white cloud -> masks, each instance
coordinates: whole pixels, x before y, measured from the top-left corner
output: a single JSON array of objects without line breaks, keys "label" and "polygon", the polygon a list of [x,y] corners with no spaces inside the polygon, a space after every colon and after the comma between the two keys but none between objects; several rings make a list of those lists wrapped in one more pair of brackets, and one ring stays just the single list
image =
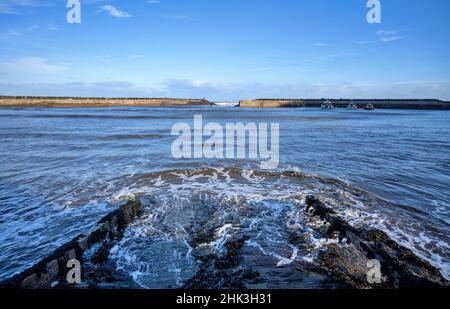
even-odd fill
[{"label": "white cloud", "polygon": [[42,0],[41,1],[31,0],[1,0],[0,5],[0,14],[17,14],[21,13],[17,10],[22,7],[34,7],[47,6],[51,5],[46,1]]},{"label": "white cloud", "polygon": [[450,81],[410,81],[394,83],[352,83],[330,84],[316,84],[298,83],[274,85],[257,83],[231,83],[172,79],[164,82],[164,95],[171,96],[175,95],[181,97],[205,97],[211,100],[233,100],[259,98],[321,98],[325,97],[336,98],[359,98],[363,99],[384,98],[391,98],[395,99],[408,98],[434,98],[446,100],[450,100]]},{"label": "white cloud", "polygon": [[9,30],[0,34],[0,37],[8,37],[21,36],[21,33],[15,30]]},{"label": "white cloud", "polygon": [[156,4],[160,3],[160,1],[147,1],[148,4]]},{"label": "white cloud", "polygon": [[33,31],[39,29],[39,25],[33,25],[27,28],[28,31]]},{"label": "white cloud", "polygon": [[126,82],[108,82],[86,83],[82,82],[62,83],[41,83],[13,84],[3,81],[0,85],[0,93],[8,95],[79,96],[120,97],[163,97],[206,98],[213,101],[224,100],[236,101],[240,99],[271,98],[315,98],[319,99],[324,97],[335,98],[347,98],[372,99],[376,98],[409,99],[433,99],[450,100],[450,81],[409,81],[394,83],[372,83],[310,84],[298,83],[275,85],[256,83],[238,83],[216,82],[197,80],[188,80],[170,79],[160,83],[144,86]]},{"label": "white cloud", "polygon": [[48,96],[70,96],[93,97],[147,97],[157,95],[159,90],[148,87],[140,87],[128,82],[103,82],[89,83],[81,82],[59,83],[34,83],[20,84],[4,83],[0,82],[0,93],[3,95],[25,95]]},{"label": "white cloud", "polygon": [[52,31],[56,31],[59,30],[59,26],[53,23],[49,23],[47,26],[48,30]]},{"label": "white cloud", "polygon": [[111,5],[103,5],[101,8],[101,10],[106,12],[110,14],[111,16],[121,18],[127,18],[133,16],[127,13],[128,12],[121,11],[113,6]]},{"label": "white cloud", "polygon": [[405,37],[400,35],[399,36],[398,31],[388,30],[390,31],[382,30],[378,30],[376,33],[380,42],[391,42],[400,40],[404,38]]},{"label": "white cloud", "polygon": [[397,34],[397,31],[392,31],[378,30],[377,33],[377,35],[392,36]]},{"label": "white cloud", "polygon": [[68,69],[69,64],[53,64],[49,63],[47,59],[36,57],[24,57],[16,60],[0,62],[0,71],[4,74],[15,74],[19,73],[30,74],[28,73],[37,74],[60,74],[66,72]]},{"label": "white cloud", "polygon": [[364,45],[380,43],[385,43],[397,41],[404,39],[406,36],[400,34],[405,31],[407,30],[394,31],[396,30],[379,30],[375,33],[378,39],[374,40],[362,40],[356,41],[353,43],[360,45]]},{"label": "white cloud", "polygon": [[211,84],[209,81],[205,80],[192,80],[188,81],[188,84],[192,86],[193,87],[200,87],[207,86]]},{"label": "white cloud", "polygon": [[5,3],[0,3],[0,14],[14,14],[15,12],[11,6]]},{"label": "white cloud", "polygon": [[388,42],[397,41],[402,39],[402,37],[398,36],[391,36],[389,37],[382,37],[378,38],[380,39],[380,41],[384,42]]}]

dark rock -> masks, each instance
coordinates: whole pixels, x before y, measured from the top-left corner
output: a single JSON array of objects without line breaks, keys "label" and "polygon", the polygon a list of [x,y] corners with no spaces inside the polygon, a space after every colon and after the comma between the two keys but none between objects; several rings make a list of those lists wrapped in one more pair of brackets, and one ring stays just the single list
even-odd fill
[{"label": "dark rock", "polygon": [[[137,201],[131,201],[121,207],[119,213],[118,218],[118,224],[120,229],[124,229],[132,220],[132,219],[140,214],[141,210],[141,203]],[[113,217],[113,221],[117,220],[114,215]]]},{"label": "dark rock", "polygon": [[106,262],[108,260],[110,252],[110,250],[112,247],[112,243],[110,242],[106,242],[94,253],[91,259],[91,262],[95,263],[93,264],[98,264]]},{"label": "dark rock", "polygon": [[85,237],[81,237],[77,242],[78,245],[81,250],[84,251],[88,249],[89,247],[88,237],[87,236]]},{"label": "dark rock", "polygon": [[59,274],[59,264],[57,260],[53,260],[47,264],[46,270],[52,281],[57,279]]},{"label": "dark rock", "polygon": [[289,243],[295,245],[299,245],[304,243],[305,241],[305,237],[302,233],[296,232],[295,232],[291,234],[289,239]]},{"label": "dark rock", "polygon": [[26,289],[36,289],[40,287],[40,281],[39,277],[35,274],[34,274],[24,279],[21,285],[21,288]]},{"label": "dark rock", "polygon": [[254,279],[260,275],[250,269],[245,269],[226,271],[228,270],[215,270],[211,267],[203,268],[192,278],[186,281],[183,286],[183,289],[248,289],[244,283],[245,280]]},{"label": "dark rock", "polygon": [[51,287],[50,282],[50,277],[47,273],[44,273],[40,274],[34,274],[28,277],[23,280],[20,286],[20,288],[25,289],[47,289]]},{"label": "dark rock", "polygon": [[80,235],[71,240],[57,249],[47,257],[28,269],[0,283],[0,288],[15,288],[34,289],[53,288],[52,283],[55,281],[65,282],[65,276],[68,270],[66,266],[67,262],[72,259],[76,259],[82,262],[84,251],[88,248],[100,242],[106,243],[96,254],[94,260],[101,262],[107,260],[108,255],[112,238],[111,236],[120,237],[127,224],[135,217],[139,215],[141,211],[141,201],[130,201],[115,211],[106,216],[98,223],[96,228],[87,235]]},{"label": "dark rock", "polygon": [[[343,219],[338,216],[335,211],[325,205],[313,196],[307,196],[306,201],[308,214],[319,217],[329,223],[326,231],[321,231],[322,237],[329,238],[339,237],[340,240],[346,238],[347,244],[330,244],[319,256],[320,265],[331,274],[332,278],[344,287],[351,288],[438,288],[450,287],[449,283],[436,268],[417,256],[410,250],[400,245],[389,237],[386,233],[378,229],[354,228]],[[367,261],[377,259],[381,263],[382,282],[378,284],[369,284],[367,277],[368,270]]]},{"label": "dark rock", "polygon": [[342,246],[335,244],[330,244],[326,250],[320,253],[319,257],[320,265],[329,272],[331,272],[331,276],[334,281],[340,283],[341,287],[348,288],[352,288],[365,289],[374,287],[367,280],[367,275],[368,271],[367,264],[368,259],[364,254],[353,246]]},{"label": "dark rock", "polygon": [[74,248],[70,249],[70,250],[66,252],[64,256],[66,260],[70,260],[78,258],[77,257],[77,253],[75,249]]},{"label": "dark rock", "polygon": [[415,255],[411,250],[400,245],[394,241],[383,231],[373,229],[362,231],[360,235],[362,244],[371,249],[372,256],[381,262],[383,272],[388,273],[389,283],[396,288],[411,288],[418,287],[431,288],[450,287],[449,282],[441,275],[440,271],[424,260]]},{"label": "dark rock", "polygon": [[196,274],[184,283],[183,288],[188,289],[246,289],[244,282],[246,280],[258,278],[259,274],[248,268],[243,269],[239,268],[239,263],[241,260],[241,250],[248,238],[244,237],[239,239],[229,241],[225,244],[226,252],[223,256],[211,255],[203,256],[202,262],[203,262]]},{"label": "dark rock", "polygon": [[94,229],[88,236],[88,245],[89,247],[103,241],[105,239],[106,239],[108,232],[107,226],[104,224],[98,224]]}]

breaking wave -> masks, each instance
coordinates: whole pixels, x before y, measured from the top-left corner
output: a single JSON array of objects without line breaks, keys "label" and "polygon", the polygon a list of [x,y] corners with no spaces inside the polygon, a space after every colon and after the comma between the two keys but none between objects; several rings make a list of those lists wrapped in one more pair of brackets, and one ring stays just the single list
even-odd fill
[{"label": "breaking wave", "polygon": [[[229,240],[244,239],[244,264],[260,270],[282,267],[297,261],[314,262],[322,246],[339,240],[321,238],[313,229],[323,223],[311,221],[304,213],[306,195],[314,195],[336,210],[344,219],[354,226],[364,225],[384,230],[394,239],[437,267],[448,279],[449,246],[441,240],[443,235],[434,235],[427,225],[417,227],[418,217],[424,222],[426,215],[405,205],[395,205],[341,180],[311,175],[298,171],[265,172],[243,169],[210,168],[206,169],[174,171],[137,175],[125,179],[113,200],[124,200],[132,198],[141,198],[145,205],[144,215],[129,228],[124,237],[111,251],[111,257],[118,269],[130,274],[136,283],[145,288],[170,288],[179,287],[196,272],[203,256],[226,254],[225,245]],[[290,237],[294,232],[302,236],[304,243],[300,248],[291,244]]]}]

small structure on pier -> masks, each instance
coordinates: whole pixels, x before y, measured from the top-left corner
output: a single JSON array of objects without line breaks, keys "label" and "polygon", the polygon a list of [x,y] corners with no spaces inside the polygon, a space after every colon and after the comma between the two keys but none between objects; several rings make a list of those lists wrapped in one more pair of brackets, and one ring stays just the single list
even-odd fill
[{"label": "small structure on pier", "polygon": [[330,110],[334,109],[334,107],[333,103],[329,100],[325,100],[322,104],[321,107],[323,110],[328,109],[332,109]]}]

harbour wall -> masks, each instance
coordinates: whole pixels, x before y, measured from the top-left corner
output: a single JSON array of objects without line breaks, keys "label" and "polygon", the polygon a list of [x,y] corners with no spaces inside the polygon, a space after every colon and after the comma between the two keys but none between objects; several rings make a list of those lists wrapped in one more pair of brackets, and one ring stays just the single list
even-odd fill
[{"label": "harbour wall", "polygon": [[20,97],[0,96],[0,107],[100,107],[123,106],[146,106],[155,107],[174,106],[197,105],[206,105],[210,103],[204,99],[186,99],[164,98],[88,98],[66,97]]},{"label": "harbour wall", "polygon": [[[359,108],[363,108],[369,104],[373,104],[376,109],[423,109],[450,110],[450,102],[443,101],[431,99],[386,99],[357,99],[353,100],[347,99],[330,99],[331,103],[338,108],[344,108],[353,103]],[[325,99],[306,99],[305,102],[305,107],[320,107]]]},{"label": "harbour wall", "polygon": [[[124,106],[167,107],[202,105],[210,105],[209,101],[205,99],[154,98],[97,98],[75,97],[43,97],[11,96],[0,96],[0,107],[76,107],[101,107]],[[344,108],[352,103],[361,109],[370,103],[377,109],[408,109],[441,110],[450,110],[450,102],[433,99],[332,99],[328,100],[337,108]],[[320,107],[326,99],[256,99],[252,100],[240,100],[239,104],[241,108],[272,108],[305,107]]]},{"label": "harbour wall", "polygon": [[306,106],[304,100],[290,99],[257,99],[255,100],[242,100],[239,102],[241,108],[269,108],[290,107],[302,107]]},{"label": "harbour wall", "polygon": [[[432,99],[353,99],[331,99],[329,100],[336,108],[344,108],[353,103],[359,108],[363,108],[369,104],[373,104],[376,109],[418,109],[441,110],[450,110],[450,102]],[[292,107],[320,107],[326,99],[257,99],[253,100],[240,100],[240,107],[245,108],[269,108]]]}]

